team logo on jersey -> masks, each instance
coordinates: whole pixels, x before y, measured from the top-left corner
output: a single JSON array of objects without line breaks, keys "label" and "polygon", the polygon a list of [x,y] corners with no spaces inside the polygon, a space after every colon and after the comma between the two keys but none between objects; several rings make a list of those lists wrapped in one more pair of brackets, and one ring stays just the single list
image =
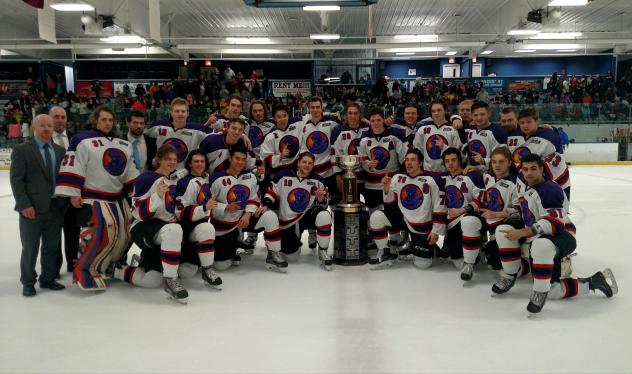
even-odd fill
[{"label": "team logo on jersey", "polygon": [[309,204],[311,196],[309,191],[305,189],[301,188],[295,188],[288,194],[287,199],[288,204],[290,208],[293,212],[300,213],[304,212],[307,208]]},{"label": "team logo on jersey", "polygon": [[309,134],[306,140],[306,146],[309,151],[314,154],[320,154],[326,151],[329,146],[329,140],[323,132],[319,131],[314,131]]},{"label": "team logo on jersey", "polygon": [[209,185],[205,182],[201,187],[197,195],[196,199],[197,205],[205,205],[208,201],[207,197],[209,196]]},{"label": "team logo on jersey", "polygon": [[187,158],[188,154],[188,148],[185,142],[177,138],[170,138],[166,140],[165,140],[163,144],[168,144],[172,146],[176,149],[178,157],[178,162],[182,162]]},{"label": "team logo on jersey", "polygon": [[114,176],[120,176],[125,170],[127,162],[127,158],[124,152],[117,148],[108,148],[103,154],[102,160],[102,164],[105,170],[109,173]]},{"label": "team logo on jersey", "polygon": [[279,149],[282,153],[285,149],[289,150],[288,158],[294,158],[297,154],[299,150],[299,143],[298,139],[294,136],[290,135],[285,135],[280,139],[279,144]]},{"label": "team logo on jersey", "polygon": [[473,157],[475,153],[477,153],[484,157],[488,154],[486,148],[480,140],[473,140],[468,143],[468,149],[469,161],[471,165],[476,165],[476,162],[475,162]]},{"label": "team logo on jersey", "polygon": [[347,155],[357,155],[358,153],[358,147],[360,143],[360,140],[356,138],[356,139],[351,140],[351,141],[348,146],[347,153]]},{"label": "team logo on jersey", "polygon": [[401,189],[400,194],[400,201],[403,207],[409,210],[414,210],[420,207],[423,201],[423,194],[420,188],[413,184],[407,184]]},{"label": "team logo on jersey", "polygon": [[435,134],[430,136],[427,140],[425,145],[425,149],[429,157],[434,160],[441,159],[444,147],[448,145],[447,139],[441,135]]},{"label": "team logo on jersey", "polygon": [[250,139],[252,146],[252,148],[256,148],[260,146],[263,143],[264,137],[263,131],[258,127],[256,126],[251,126],[249,130],[248,137]]},{"label": "team logo on jersey", "polygon": [[529,208],[529,206],[528,202],[524,197],[520,197],[519,200],[519,205],[521,217],[525,226],[531,227],[535,222],[535,217],[533,213]]},{"label": "team logo on jersey", "polygon": [[243,185],[237,184],[230,188],[227,194],[227,203],[230,204],[234,202],[238,203],[240,209],[245,209],[248,199],[250,195],[250,189]]},{"label": "team logo on jersey", "polygon": [[463,207],[464,201],[464,197],[463,193],[457,186],[453,185],[449,185],[445,187],[446,201],[446,208],[459,208]]},{"label": "team logo on jersey", "polygon": [[514,164],[519,165],[521,165],[521,162],[522,158],[530,154],[532,154],[531,153],[528,147],[523,147],[521,146],[514,150],[512,156]]},{"label": "team logo on jersey", "polygon": [[498,189],[494,188],[489,188],[485,193],[485,200],[487,204],[487,209],[488,209],[494,212],[501,212],[504,208],[504,201],[502,195]]},{"label": "team logo on jersey", "polygon": [[383,147],[375,147],[370,150],[370,155],[372,160],[377,160],[378,162],[376,169],[385,169],[388,164],[390,160],[390,152],[386,149]]},{"label": "team logo on jersey", "polygon": [[171,185],[170,187],[169,185],[169,189],[165,194],[165,210],[171,213],[175,212],[176,201],[175,197],[176,193],[176,185]]}]

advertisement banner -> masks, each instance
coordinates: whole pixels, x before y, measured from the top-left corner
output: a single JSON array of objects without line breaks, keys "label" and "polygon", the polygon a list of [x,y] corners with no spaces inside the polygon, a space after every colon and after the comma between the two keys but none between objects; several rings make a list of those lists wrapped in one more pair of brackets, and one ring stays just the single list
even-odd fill
[{"label": "advertisement banner", "polygon": [[76,90],[76,95],[80,96],[91,97],[95,97],[96,93],[93,87],[97,82],[100,84],[101,88],[99,92],[100,97],[113,97],[113,82],[109,81],[77,81],[75,86]]},{"label": "advertisement banner", "polygon": [[0,96],[9,96],[11,97],[20,96],[23,91],[29,92],[29,85],[24,81],[0,81]]},{"label": "advertisement banner", "polygon": [[0,148],[0,168],[5,169],[11,166],[11,157],[12,149],[8,148]]},{"label": "advertisement banner", "polygon": [[302,81],[294,80],[290,81],[286,80],[270,80],[272,87],[272,91],[275,97],[284,97],[288,94],[294,95],[298,93],[305,97],[311,95],[311,81]]},{"label": "advertisement banner", "polygon": [[541,80],[533,79],[514,79],[509,81],[507,88],[508,91],[514,91],[523,92],[529,89],[534,90],[540,90],[542,86],[541,85]]},{"label": "advertisement banner", "polygon": [[504,78],[492,77],[483,77],[474,79],[476,84],[482,82],[485,88],[489,95],[494,95],[500,92],[506,92],[506,81]]}]

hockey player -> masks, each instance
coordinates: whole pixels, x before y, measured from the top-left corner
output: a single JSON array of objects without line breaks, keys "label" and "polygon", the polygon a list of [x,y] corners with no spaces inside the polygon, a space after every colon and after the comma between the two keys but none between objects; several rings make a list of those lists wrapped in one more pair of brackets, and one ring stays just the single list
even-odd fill
[{"label": "hockey player", "polygon": [[285,169],[292,169],[298,155],[302,141],[303,123],[298,117],[290,119],[289,114],[289,109],[283,105],[278,105],[272,109],[273,118],[276,126],[274,130],[267,134],[261,147],[260,155],[268,172],[272,177],[277,173]]},{"label": "hockey player", "polygon": [[361,166],[366,175],[365,190],[365,203],[368,208],[370,214],[377,209],[383,204],[382,179],[386,176],[392,176],[399,172],[402,163],[407,149],[403,133],[399,130],[394,128],[385,127],[383,114],[380,109],[375,109],[370,112],[369,118],[370,122],[370,130],[361,138],[358,153],[361,158]]},{"label": "hockey player", "polygon": [[[243,140],[243,136],[246,125],[244,120],[238,118],[228,120],[226,129],[220,132],[209,134],[203,139],[198,148],[206,154],[209,166],[209,175],[226,169],[229,165],[229,149],[237,146],[245,148],[247,146]],[[249,152],[246,166],[247,170],[251,171],[258,175],[263,173],[263,166],[259,167],[255,166],[255,160],[254,153]]]},{"label": "hockey player", "polygon": [[480,172],[484,172],[489,168],[491,152],[499,146],[506,146],[507,134],[505,130],[498,124],[492,124],[489,120],[489,106],[486,102],[476,101],[472,104],[471,111],[475,127],[466,128],[465,131],[467,138],[467,144],[465,150],[467,155],[468,167],[465,169],[469,172],[476,170]]},{"label": "hockey player", "polygon": [[462,154],[455,148],[449,148],[443,152],[443,162],[449,174],[443,177],[444,181],[445,204],[447,208],[448,216],[447,234],[444,240],[444,253],[447,249],[454,266],[461,271],[461,279],[466,280],[471,279],[472,268],[477,259],[479,253],[483,228],[481,217],[474,214],[474,207],[480,207],[478,202],[482,200],[485,188],[482,174],[475,172],[465,173],[462,167]]},{"label": "hockey player", "polygon": [[209,180],[211,194],[217,201],[217,207],[212,209],[211,221],[216,231],[216,249],[214,267],[219,270],[226,270],[232,265],[238,265],[238,263],[233,263],[236,253],[239,230],[257,232],[264,231],[264,237],[268,250],[266,265],[269,269],[285,273],[287,265],[280,252],[280,237],[279,222],[275,213],[260,205],[258,193],[257,179],[255,175],[244,170],[248,152],[242,147],[230,147],[229,169],[212,174]]},{"label": "hockey player", "polygon": [[462,144],[458,134],[458,130],[450,126],[446,117],[447,105],[444,101],[436,100],[431,103],[432,121],[423,123],[414,136],[413,146],[423,152],[423,169],[428,172],[443,174],[446,170],[442,160],[443,151],[450,147],[461,149]]},{"label": "hockey player", "polygon": [[207,130],[201,125],[197,123],[187,122],[189,111],[188,102],[181,98],[177,98],[171,101],[171,118],[158,120],[145,130],[145,134],[151,139],[155,140],[157,148],[164,144],[168,144],[174,147],[178,153],[178,169],[183,169],[185,161],[190,151],[198,148],[201,142],[207,134]]},{"label": "hockey player", "polygon": [[[541,158],[534,153],[522,158],[522,173],[529,187],[526,192],[520,194],[517,207],[525,227],[521,229],[501,225],[496,229],[516,248],[519,240],[524,238],[531,242],[530,253],[533,263],[532,271],[534,279],[533,289],[527,309],[530,313],[540,313],[548,297],[556,299],[565,298],[587,293],[591,290],[599,290],[609,298],[619,291],[611,269],[598,272],[588,278],[560,278],[561,266],[561,259],[576,250],[576,240],[571,230],[573,226],[564,207],[566,198],[560,186],[554,182],[543,178],[543,164]],[[497,294],[505,293],[515,285],[516,275],[506,271],[499,282],[492,287],[492,291]]]},{"label": "hockey player", "polygon": [[110,263],[119,259],[128,247],[129,239],[130,208],[126,199],[132,192],[133,185],[138,173],[133,161],[132,146],[128,141],[116,138],[112,130],[115,119],[114,111],[104,106],[95,108],[89,119],[93,129],[79,133],[73,137],[66,153],[56,180],[56,196],[68,196],[73,207],[81,210],[78,214],[78,221],[81,225],[80,244],[80,255],[76,263],[73,274],[75,280],[81,289],[89,291],[103,290],[107,287],[102,275]]},{"label": "hockey player", "polygon": [[[212,114],[204,125],[206,127],[213,132],[221,132],[227,129],[230,119],[241,119],[247,123],[248,119],[242,115],[243,99],[237,94],[233,94],[228,97],[226,115],[223,116],[216,113]],[[245,134],[249,134],[249,125],[246,124]]]},{"label": "hockey player", "polygon": [[331,236],[332,217],[327,210],[327,193],[324,179],[313,171],[315,157],[310,153],[304,152],[299,155],[296,170],[284,170],[275,175],[273,182],[263,200],[263,204],[269,208],[276,207],[281,231],[281,250],[287,257],[296,260],[300,255],[300,238],[304,230],[312,229],[316,231],[318,247],[318,257],[323,268],[329,271],[332,267],[332,260],[328,253],[328,249]]},{"label": "hockey player", "polygon": [[396,120],[394,116],[389,116],[385,121],[386,124],[392,127],[400,130],[404,133],[406,140],[409,144],[412,144],[416,133],[421,123],[418,112],[418,107],[416,103],[407,103],[403,109],[403,120]]},{"label": "hockey player", "polygon": [[393,259],[397,257],[397,252],[391,253],[389,246],[389,232],[391,245],[398,245],[400,240],[400,230],[406,231],[411,237],[413,264],[418,267],[424,269],[430,267],[434,256],[432,248],[437,242],[439,235],[445,235],[446,219],[446,209],[442,202],[442,195],[433,177],[422,175],[422,156],[420,151],[416,149],[408,149],[405,155],[405,173],[399,173],[392,176],[386,175],[382,178],[384,201],[384,209],[374,211],[370,217],[370,228],[378,248],[378,255],[370,260],[372,270],[380,269],[391,266]]}]

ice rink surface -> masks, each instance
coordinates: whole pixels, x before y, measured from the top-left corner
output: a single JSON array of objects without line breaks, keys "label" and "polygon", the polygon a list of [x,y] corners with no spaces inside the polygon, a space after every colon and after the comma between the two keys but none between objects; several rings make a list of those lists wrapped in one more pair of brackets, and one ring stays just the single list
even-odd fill
[{"label": "ice rink surface", "polygon": [[224,283],[222,292],[205,288],[199,278],[183,281],[190,294],[188,306],[169,301],[161,289],[146,290],[113,281],[106,292],[98,294],[84,293],[72,284],[71,274],[64,273],[61,282],[69,288],[59,292],[38,289],[36,298],[23,298],[19,281],[20,240],[7,171],[0,172],[0,238],[3,242],[0,259],[0,372],[98,373],[257,372],[363,373],[370,372],[498,372],[502,373],[569,372],[632,372],[632,357],[630,346],[632,300],[627,300],[627,291],[631,289],[632,166],[580,166],[571,168],[572,188],[571,217],[577,226],[578,256],[574,258],[574,276],[588,276],[608,266],[614,271],[621,292],[611,300],[599,293],[568,300],[548,300],[541,315],[528,319],[526,309],[531,283],[523,278],[509,294],[491,298],[491,285],[498,275],[479,266],[473,282],[465,288],[452,264],[437,263],[427,271],[417,270],[409,263],[397,263],[392,269],[373,272],[366,267],[336,267],[330,272],[321,271],[311,250],[305,248],[298,263],[290,263],[288,274],[271,273],[264,268],[264,249],[261,235],[255,256],[245,257],[241,267],[221,273]]}]

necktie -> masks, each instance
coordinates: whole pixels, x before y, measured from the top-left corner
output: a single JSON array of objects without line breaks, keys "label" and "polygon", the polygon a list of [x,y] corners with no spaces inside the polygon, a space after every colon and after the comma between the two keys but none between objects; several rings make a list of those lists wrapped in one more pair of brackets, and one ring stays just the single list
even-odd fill
[{"label": "necktie", "polygon": [[140,141],[137,139],[133,141],[133,157],[136,168],[140,171],[142,170],[140,153],[139,144]]},{"label": "necktie", "polygon": [[54,166],[53,164],[51,155],[49,150],[50,146],[47,142],[43,147],[44,148],[45,162],[45,166],[48,172],[48,176],[49,178],[52,182],[51,186],[55,186],[54,175]]}]

